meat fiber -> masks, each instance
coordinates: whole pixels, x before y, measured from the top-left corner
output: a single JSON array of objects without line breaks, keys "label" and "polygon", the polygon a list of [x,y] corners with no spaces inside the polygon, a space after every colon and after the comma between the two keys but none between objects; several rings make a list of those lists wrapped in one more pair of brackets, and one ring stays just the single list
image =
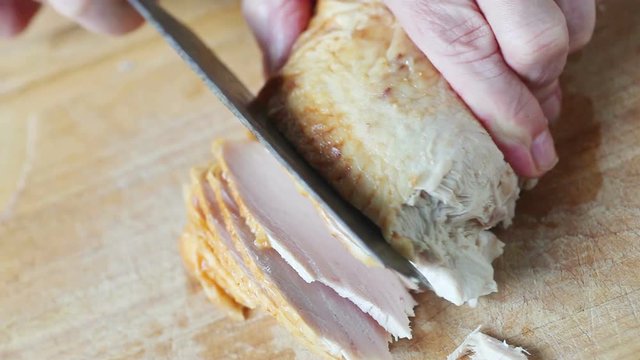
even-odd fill
[{"label": "meat fiber", "polygon": [[527,351],[520,347],[516,347],[509,345],[504,341],[500,341],[481,332],[479,327],[466,337],[462,344],[447,357],[447,360],[458,360],[462,359],[475,360],[527,360]]}]

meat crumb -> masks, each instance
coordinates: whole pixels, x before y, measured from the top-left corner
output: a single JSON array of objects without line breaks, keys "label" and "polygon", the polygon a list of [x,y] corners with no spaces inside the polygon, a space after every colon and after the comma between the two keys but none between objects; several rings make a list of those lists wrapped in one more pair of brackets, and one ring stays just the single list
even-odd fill
[{"label": "meat crumb", "polygon": [[468,335],[460,346],[446,358],[449,360],[527,360],[527,355],[531,355],[526,350],[521,347],[515,347],[508,344],[504,341],[500,341],[479,331],[482,326],[478,326],[473,332]]}]

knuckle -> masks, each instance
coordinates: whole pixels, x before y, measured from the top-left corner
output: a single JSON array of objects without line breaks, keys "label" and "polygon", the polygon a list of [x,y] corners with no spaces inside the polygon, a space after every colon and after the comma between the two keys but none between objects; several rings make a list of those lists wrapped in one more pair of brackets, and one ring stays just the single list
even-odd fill
[{"label": "knuckle", "polygon": [[569,37],[566,25],[564,21],[550,23],[539,31],[525,34],[516,38],[504,52],[508,62],[514,69],[529,81],[536,83],[543,83],[553,79],[558,76],[564,66],[569,50]]},{"label": "knuckle", "polygon": [[473,8],[463,9],[458,9],[454,12],[449,8],[437,2],[429,1],[418,1],[415,9],[420,16],[429,20],[421,22],[425,35],[433,37],[438,43],[440,52],[446,56],[455,58],[462,62],[470,62],[488,57],[499,50],[491,28],[480,13]]},{"label": "knuckle", "polygon": [[596,13],[596,0],[590,0],[576,1],[570,0],[559,0],[558,4],[564,14],[569,32],[570,44],[570,50],[574,51],[585,46],[590,41],[595,27]]},{"label": "knuckle", "polygon": [[531,108],[532,99],[526,92],[524,89],[520,89],[517,94],[512,104],[512,108],[510,109],[510,113],[515,119],[519,119],[526,116],[529,111],[530,106]]},{"label": "knuckle", "polygon": [[[498,50],[497,52],[489,53],[486,57],[478,58],[474,58],[472,61],[463,63],[480,79],[483,80],[493,80],[504,76],[510,72],[510,69],[506,66],[502,60],[502,56]],[[461,61],[456,63],[461,64]]]},{"label": "knuckle", "polygon": [[540,130],[546,123],[537,115],[538,111],[535,109],[539,108],[539,104],[536,98],[529,92],[525,86],[519,88],[517,95],[515,96],[510,108],[505,111],[505,114],[509,114],[515,126],[525,130],[528,133],[533,133]]}]

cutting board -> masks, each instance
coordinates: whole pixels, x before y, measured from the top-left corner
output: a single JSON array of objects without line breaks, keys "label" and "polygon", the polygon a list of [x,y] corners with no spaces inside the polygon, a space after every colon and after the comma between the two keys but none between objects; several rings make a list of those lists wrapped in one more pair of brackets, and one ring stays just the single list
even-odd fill
[{"label": "cutting board", "polygon": [[[300,359],[315,358],[269,317],[257,311],[245,322],[232,321],[207,302],[202,291],[184,273],[177,249],[177,239],[185,222],[181,189],[191,166],[208,162],[211,139],[221,136],[239,136],[244,130],[149,27],[119,40],[90,34],[46,11],[24,37],[0,43],[0,359]],[[498,234],[507,243],[504,255],[495,262],[500,292],[482,299],[477,308],[456,307],[429,294],[421,295],[414,322],[414,339],[391,345],[396,359],[443,359],[472,330],[482,323],[487,333],[530,350],[533,359],[640,359],[640,1],[612,0],[600,6],[595,40],[582,52],[571,57],[563,83],[565,112],[554,127],[561,163],[520,200],[514,225]],[[167,5],[195,28],[253,90],[262,84],[259,52],[243,22],[237,1],[188,0]]]}]

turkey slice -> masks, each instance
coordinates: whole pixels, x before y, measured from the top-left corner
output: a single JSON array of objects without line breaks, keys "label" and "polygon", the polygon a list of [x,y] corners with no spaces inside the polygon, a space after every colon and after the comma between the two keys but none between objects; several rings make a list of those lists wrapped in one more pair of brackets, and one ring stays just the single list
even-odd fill
[{"label": "turkey slice", "polygon": [[259,285],[242,259],[240,253],[232,241],[232,237],[225,227],[224,220],[218,207],[215,193],[209,184],[206,179],[206,173],[199,173],[197,176],[197,183],[193,191],[197,201],[197,204],[201,204],[202,211],[205,223],[203,227],[206,231],[209,240],[208,244],[219,259],[221,259],[221,267],[218,271],[228,274],[230,279],[227,283],[229,288],[230,292],[237,294],[235,297],[249,308],[255,308],[258,302]]},{"label": "turkey slice", "polygon": [[242,214],[248,221],[253,231],[263,238],[259,243],[267,244],[280,254],[307,283],[317,281],[333,289],[341,296],[350,300],[362,310],[370,315],[394,337],[411,338],[411,333],[409,316],[413,316],[413,309],[416,303],[403,283],[394,271],[378,266],[367,266],[356,258],[342,242],[333,236],[325,220],[311,201],[299,192],[292,178],[262,146],[253,140],[222,143],[217,152],[223,172]]},{"label": "turkey slice", "polygon": [[243,269],[243,263],[238,260],[237,251],[230,244],[229,235],[224,230],[224,225],[218,225],[216,219],[205,211],[208,203],[216,201],[211,189],[206,189],[204,180],[205,170],[201,169],[193,169],[191,176],[191,186],[186,190],[185,197],[187,201],[189,222],[181,239],[181,251],[188,269],[200,282],[204,288],[207,295],[213,302],[219,305],[235,318],[245,318],[249,308],[256,308],[256,298],[250,290],[255,287],[247,277],[248,272]]},{"label": "turkey slice", "polygon": [[356,307],[353,303],[337,294],[334,290],[319,282],[306,283],[294,269],[272,248],[258,246],[255,235],[247,225],[237,205],[228,193],[229,190],[223,180],[212,175],[209,180],[218,196],[218,202],[221,206],[227,228],[234,238],[237,246],[242,247],[243,259],[261,280],[263,296],[270,299],[273,305],[266,309],[273,314],[295,334],[299,335],[313,348],[320,348],[333,356],[348,359],[391,359],[388,349],[389,334],[369,316]]},{"label": "turkey slice", "polygon": [[232,318],[237,319],[241,319],[245,318],[246,311],[244,306],[237,301],[235,297],[229,294],[225,284],[219,277],[217,271],[210,271],[213,269],[220,269],[220,264],[216,259],[211,257],[211,252],[203,246],[205,241],[203,238],[193,234],[197,231],[192,228],[188,227],[180,239],[180,248],[183,260],[191,274],[196,278],[202,287],[208,299]]}]

